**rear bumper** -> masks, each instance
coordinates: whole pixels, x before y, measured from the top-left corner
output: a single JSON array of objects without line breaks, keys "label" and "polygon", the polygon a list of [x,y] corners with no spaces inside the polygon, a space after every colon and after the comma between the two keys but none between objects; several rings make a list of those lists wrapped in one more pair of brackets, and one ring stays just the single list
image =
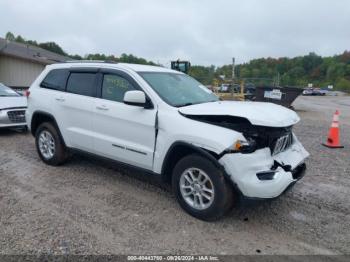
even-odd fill
[{"label": "rear bumper", "polygon": [[268,199],[275,198],[282,194],[286,189],[302,178],[305,173],[306,165],[304,163],[309,154],[294,135],[294,143],[289,149],[276,155],[272,156],[269,148],[260,149],[250,154],[225,154],[219,161],[232,181],[245,198],[255,198]]}]

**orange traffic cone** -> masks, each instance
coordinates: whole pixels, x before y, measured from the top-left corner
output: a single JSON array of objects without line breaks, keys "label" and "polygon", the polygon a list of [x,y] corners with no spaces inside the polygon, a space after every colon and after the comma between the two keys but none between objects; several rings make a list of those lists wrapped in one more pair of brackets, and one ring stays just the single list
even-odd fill
[{"label": "orange traffic cone", "polygon": [[330,148],[342,148],[345,146],[341,146],[340,143],[339,121],[339,116],[340,114],[338,110],[337,109],[333,117],[333,121],[331,127],[329,131],[328,137],[326,143],[322,143],[322,145],[323,145]]}]

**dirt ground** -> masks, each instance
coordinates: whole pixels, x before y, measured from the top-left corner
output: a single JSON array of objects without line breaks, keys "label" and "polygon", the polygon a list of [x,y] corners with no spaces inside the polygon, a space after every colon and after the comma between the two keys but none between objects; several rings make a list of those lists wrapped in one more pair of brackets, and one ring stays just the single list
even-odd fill
[{"label": "dirt ground", "polygon": [[[308,168],[306,175],[293,189],[277,200],[238,207],[222,220],[210,223],[204,222],[191,217],[181,210],[168,188],[154,180],[110,164],[80,156],[74,156],[66,165],[59,167],[50,167],[40,161],[34,147],[34,139],[31,135],[7,131],[0,131],[0,254],[35,254],[43,252],[50,254],[213,254],[350,254],[350,97],[299,97],[294,105],[302,120],[295,128],[295,132],[311,155],[307,162]],[[341,113],[340,119],[343,149],[333,150],[320,146],[326,137],[335,109],[339,109]]]}]

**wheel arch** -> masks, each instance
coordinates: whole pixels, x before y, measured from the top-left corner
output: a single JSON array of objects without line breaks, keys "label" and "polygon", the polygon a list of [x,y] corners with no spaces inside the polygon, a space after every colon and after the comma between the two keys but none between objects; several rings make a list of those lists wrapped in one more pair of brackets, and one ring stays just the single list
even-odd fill
[{"label": "wheel arch", "polygon": [[183,141],[175,141],[169,148],[164,158],[161,171],[162,179],[166,182],[170,182],[172,175],[172,171],[178,161],[184,157],[191,154],[195,153],[200,155],[206,158],[211,162],[217,167],[221,169],[223,168],[218,161],[219,155],[214,152],[208,150],[187,142]]},{"label": "wheel arch", "polygon": [[40,125],[45,122],[49,122],[53,124],[55,127],[58,133],[64,144],[65,147],[66,145],[62,135],[59,127],[55,118],[52,114],[46,112],[40,111],[35,111],[31,119],[30,127],[32,135],[35,136],[37,130]]}]

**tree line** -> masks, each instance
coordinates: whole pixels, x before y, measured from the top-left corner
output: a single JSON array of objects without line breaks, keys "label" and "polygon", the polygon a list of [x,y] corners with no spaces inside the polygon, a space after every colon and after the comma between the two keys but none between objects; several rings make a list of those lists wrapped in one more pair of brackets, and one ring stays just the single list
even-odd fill
[{"label": "tree line", "polygon": [[39,47],[57,54],[69,57],[75,60],[99,60],[115,62],[128,63],[141,64],[152,65],[156,65],[156,63],[147,60],[143,58],[137,57],[131,54],[126,54],[124,53],[117,57],[113,55],[108,55],[96,53],[94,54],[87,54],[83,56],[76,54],[69,54],[62,49],[57,43],[53,42],[49,42],[39,43],[36,41],[31,40],[27,40],[20,35],[15,36],[12,32],[8,32],[5,36],[7,40],[25,44],[28,44]]},{"label": "tree line", "polygon": [[[310,83],[317,87],[326,87],[332,84],[336,90],[350,91],[350,52],[345,50],[342,54],[329,57],[322,57],[312,52],[307,55],[290,58],[285,57],[279,58],[264,58],[254,59],[246,63],[235,66],[235,76],[258,85],[264,85],[278,82],[282,86],[290,86],[305,87]],[[211,76],[216,79],[223,75],[228,78],[232,78],[232,65],[225,65],[215,69],[212,67],[205,68]],[[193,66],[192,70],[197,70]]]},{"label": "tree line", "polygon": [[[286,57],[276,58],[264,58],[254,59],[246,63],[240,64],[235,66],[235,76],[238,83],[242,78],[247,83],[252,83],[256,85],[269,85],[278,83],[282,86],[290,86],[305,87],[311,82],[313,86],[324,87],[332,84],[336,90],[341,90],[350,92],[350,51],[345,51],[341,54],[327,57],[322,57],[313,52],[309,53],[308,55],[291,58]],[[87,59],[88,60],[99,60],[140,64],[157,65],[156,63],[133,55],[123,53],[118,57],[114,55],[97,54],[86,54],[84,57],[77,54],[72,55],[65,52],[59,45],[54,42],[47,42],[41,43],[31,40],[27,40],[20,35],[16,36],[12,33],[8,32],[5,37],[7,40],[34,45],[61,55],[67,56],[77,60]],[[232,65],[225,65],[217,67],[213,65],[209,66],[193,65],[190,69],[189,74],[206,85],[217,85],[223,83],[232,78]]]}]

